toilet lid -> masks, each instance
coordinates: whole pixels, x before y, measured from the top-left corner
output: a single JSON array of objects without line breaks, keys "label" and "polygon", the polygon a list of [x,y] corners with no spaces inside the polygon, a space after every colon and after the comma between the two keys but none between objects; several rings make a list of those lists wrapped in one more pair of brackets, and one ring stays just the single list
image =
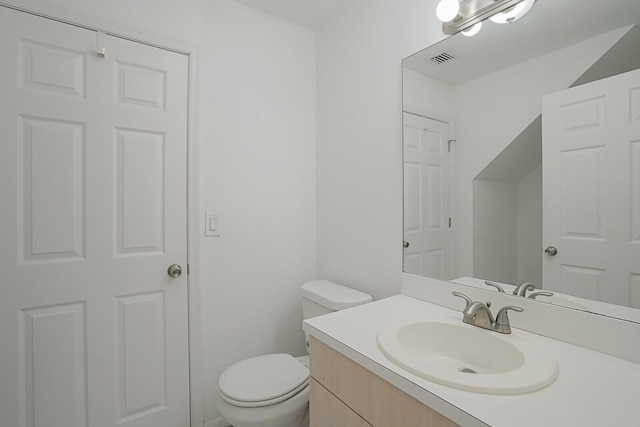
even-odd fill
[{"label": "toilet lid", "polygon": [[219,390],[222,398],[229,403],[237,406],[252,407],[271,405],[285,400],[294,395],[307,386],[309,379],[309,369],[288,354],[269,354],[246,359],[231,366],[224,371],[219,380]]}]

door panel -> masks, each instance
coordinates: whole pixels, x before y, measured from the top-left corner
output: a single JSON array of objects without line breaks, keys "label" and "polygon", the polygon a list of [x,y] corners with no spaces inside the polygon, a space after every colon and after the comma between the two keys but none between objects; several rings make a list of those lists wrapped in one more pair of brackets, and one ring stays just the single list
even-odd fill
[{"label": "door panel", "polygon": [[23,190],[18,192],[19,204],[22,211],[18,218],[20,223],[18,228],[21,232],[18,242],[22,247],[20,254],[24,264],[47,260],[60,262],[83,259],[85,234],[84,225],[84,154],[86,141],[84,123],[76,123],[48,118],[21,116],[18,120],[18,186]]},{"label": "door panel", "polygon": [[39,427],[122,426],[189,426],[187,275],[170,279],[166,269],[174,263],[187,267],[186,208],[187,95],[188,57],[110,36],[105,36],[106,57],[96,55],[96,32],[0,7],[0,59],[3,72],[0,82],[0,192],[0,267],[5,274],[0,285],[0,412],[6,425]]},{"label": "door panel", "polygon": [[118,377],[119,387],[118,392],[119,424],[141,414],[154,412],[166,409],[168,403],[166,399],[167,391],[164,375],[166,368],[164,321],[166,316],[164,310],[164,293],[158,292],[151,292],[142,294],[117,298],[118,312]]},{"label": "door panel", "polygon": [[116,128],[116,163],[114,172],[118,180],[115,201],[116,216],[117,256],[146,255],[158,254],[164,252],[164,231],[165,227],[164,214],[164,200],[165,188],[163,180],[165,160],[165,134]]}]

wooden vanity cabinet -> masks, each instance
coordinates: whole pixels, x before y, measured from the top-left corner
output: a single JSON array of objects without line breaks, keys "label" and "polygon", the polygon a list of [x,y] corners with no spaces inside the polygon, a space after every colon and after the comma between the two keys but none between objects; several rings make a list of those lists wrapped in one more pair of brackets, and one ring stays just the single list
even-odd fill
[{"label": "wooden vanity cabinet", "polygon": [[455,423],[433,410],[315,338],[310,336],[311,377],[310,384],[310,417],[311,427],[400,427],[454,427]]}]

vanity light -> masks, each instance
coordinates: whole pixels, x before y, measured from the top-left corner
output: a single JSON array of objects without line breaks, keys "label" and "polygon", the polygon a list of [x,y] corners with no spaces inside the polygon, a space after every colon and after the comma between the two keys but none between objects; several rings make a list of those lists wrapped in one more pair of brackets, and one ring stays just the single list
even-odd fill
[{"label": "vanity light", "polygon": [[513,22],[518,19],[525,15],[531,8],[536,0],[523,0],[523,1],[512,7],[502,12],[496,14],[488,18],[493,22],[501,24],[509,23]]},{"label": "vanity light", "polygon": [[460,9],[460,4],[459,0],[440,0],[436,8],[436,14],[439,20],[443,22],[449,22],[455,19],[459,15]]},{"label": "vanity light", "polygon": [[510,23],[524,16],[531,8],[536,0],[440,0],[436,9],[436,14],[443,23],[443,33],[452,35],[461,32],[468,36],[476,35],[480,28],[480,24],[487,18],[494,22],[501,23]]},{"label": "vanity light", "polygon": [[476,35],[480,30],[482,26],[482,22],[478,22],[467,30],[462,30],[461,33],[465,36],[470,37]]}]

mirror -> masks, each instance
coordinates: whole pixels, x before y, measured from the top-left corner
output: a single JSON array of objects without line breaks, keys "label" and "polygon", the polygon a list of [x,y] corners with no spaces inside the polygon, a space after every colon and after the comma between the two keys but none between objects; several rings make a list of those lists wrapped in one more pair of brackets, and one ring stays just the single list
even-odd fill
[{"label": "mirror", "polygon": [[[511,293],[519,283],[532,282],[539,301],[640,322],[640,55],[640,1],[538,0],[526,16],[508,25],[487,22],[475,37],[452,36],[403,60],[404,247],[403,271],[410,273]],[[525,298],[533,292],[525,289]]]}]

